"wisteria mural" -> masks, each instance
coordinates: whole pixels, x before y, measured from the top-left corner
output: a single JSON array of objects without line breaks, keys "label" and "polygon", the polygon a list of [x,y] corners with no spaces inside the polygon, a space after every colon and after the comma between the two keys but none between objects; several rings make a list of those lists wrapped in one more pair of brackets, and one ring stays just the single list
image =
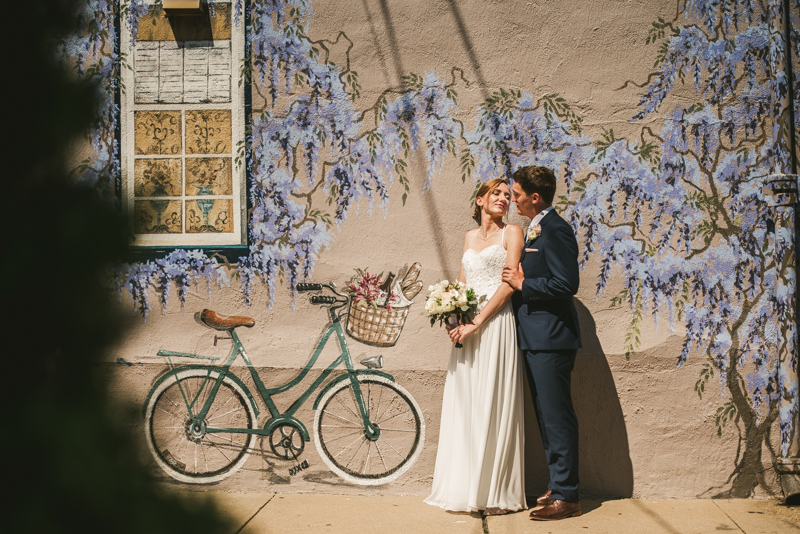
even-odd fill
[{"label": "wisteria mural", "polygon": [[[233,0],[235,24],[246,24],[247,58],[243,71],[257,101],[239,157],[246,160],[249,179],[249,254],[239,258],[208,257],[202,250],[179,250],[154,261],[121,266],[116,276],[117,290],[128,293],[146,318],[154,289],[166,310],[172,285],[183,303],[189,285],[202,281],[211,290],[238,281],[248,305],[256,283],[267,285],[270,302],[281,283],[291,290],[297,282],[310,279],[319,255],[334,242],[337,229],[360,204],[385,211],[390,194],[412,195],[407,171],[412,157],[425,158],[428,185],[448,157],[458,160],[467,195],[475,183],[510,173],[520,165],[541,164],[555,169],[565,185],[557,206],[572,223],[582,243],[583,278],[596,280],[597,295],[631,311],[625,358],[637,358],[641,324],[652,319],[665,327],[686,329],[678,367],[693,357],[704,363],[694,391],[702,397],[718,390],[717,432],[734,425],[741,441],[726,486],[708,489],[712,495],[743,497],[765,482],[762,465],[789,450],[797,414],[797,382],[785,382],[780,366],[794,366],[795,336],[793,230],[781,222],[767,202],[763,181],[769,174],[790,172],[786,103],[789,96],[781,29],[783,2],[775,0],[676,0],[671,16],[659,18],[641,31],[656,64],[647,80],[631,80],[620,89],[641,88],[638,111],[630,119],[638,134],[623,136],[611,129],[588,132],[569,103],[556,93],[535,96],[519,89],[498,89],[479,107],[475,125],[460,120],[458,89],[465,76],[458,66],[445,73],[406,74],[402,86],[386,88],[372,102],[362,99],[358,73],[349,67],[355,45],[343,31],[331,39],[308,35],[312,11],[311,0]],[[134,28],[148,8],[141,0],[119,3],[112,0],[88,0],[82,17],[86,31],[64,43],[58,50],[82,78],[99,80],[104,95],[92,136],[93,155],[76,169],[76,178],[112,199],[119,176],[119,153],[114,134],[120,112],[114,98],[124,57],[120,57],[116,21],[120,16]],[[800,58],[800,0],[792,0],[791,45]],[[347,46],[342,65],[329,62],[333,46]],[[625,288],[617,294],[607,294],[610,287]],[[686,87],[695,97],[687,102]]]},{"label": "wisteria mural", "polygon": [[[333,242],[333,234],[352,209],[363,203],[386,210],[390,184],[396,179],[403,188],[403,202],[409,193],[408,165],[415,152],[424,153],[431,178],[448,152],[455,153],[456,124],[452,118],[457,112],[456,92],[435,74],[406,76],[402,87],[387,89],[364,110],[354,105],[359,96],[358,73],[349,68],[349,48],[347,65],[339,66],[329,62],[329,47],[348,37],[341,33],[335,41],[313,39],[306,34],[311,16],[311,3],[304,0],[251,2],[245,15],[243,1],[233,1],[235,24],[248,23],[246,35],[249,58],[242,71],[264,106],[252,112],[245,146],[239,146],[239,158],[246,159],[250,179],[249,254],[241,258],[223,258],[241,284],[246,304],[250,305],[254,280],[267,285],[271,305],[279,279],[289,288],[310,277],[319,253]],[[119,178],[119,153],[114,134],[120,108],[113,102],[124,58],[117,52],[115,16],[126,19],[135,40],[137,25],[150,7],[140,0],[122,3],[100,0],[87,2],[82,18],[87,31],[64,44],[60,51],[68,62],[76,64],[79,76],[102,81],[99,87],[107,94],[92,135],[93,155],[75,171],[80,180],[92,183],[106,196]],[[190,284],[203,281],[210,287],[231,284],[220,258],[207,256],[201,251],[177,250],[162,259],[123,266],[116,276],[117,287],[127,291],[144,317],[149,313],[152,287],[161,294],[162,308],[168,303],[171,285],[176,285],[181,304]],[[327,202],[315,205],[320,192],[327,196]]]},{"label": "wisteria mural", "polygon": [[[718,435],[729,422],[738,430],[739,446],[730,477],[724,487],[708,489],[709,495],[723,497],[748,497],[759,484],[767,487],[763,465],[788,452],[797,415],[797,381],[787,382],[785,370],[795,367],[794,224],[771,207],[764,183],[770,174],[791,172],[786,101],[788,94],[781,27],[782,2],[721,1],[677,1],[673,18],[654,20],[646,38],[656,56],[654,70],[644,84],[638,112],[630,120],[642,125],[637,136],[626,138],[604,128],[591,138],[581,131],[581,121],[559,97],[534,100],[527,94],[503,91],[485,102],[477,130],[465,134],[468,142],[461,164],[484,180],[527,164],[542,164],[559,170],[568,190],[557,203],[582,240],[582,266],[600,257],[596,284],[598,295],[632,311],[626,339],[626,358],[635,358],[643,321],[682,325],[686,332],[677,366],[696,356],[705,360],[694,390],[702,398],[710,381],[718,383],[721,394],[715,420]],[[695,102],[670,98],[675,87],[687,85],[694,89]],[[625,288],[618,294],[605,295],[613,278]],[[777,420],[780,433],[778,450],[771,433]]]},{"label": "wisteria mural", "polygon": [[[795,367],[795,311],[794,232],[790,223],[772,226],[779,215],[769,204],[764,188],[768,174],[790,172],[786,109],[787,90],[783,35],[780,29],[782,2],[700,1],[677,2],[673,18],[654,21],[646,40],[658,50],[654,70],[647,81],[634,122],[643,125],[636,139],[617,138],[612,130],[600,133],[585,175],[569,186],[570,194],[565,203],[575,226],[582,231],[584,261],[594,255],[602,259],[596,290],[602,294],[614,276],[622,276],[625,289],[611,300],[633,310],[628,335],[629,358],[639,343],[639,325],[652,317],[658,322],[678,322],[686,328],[683,349],[677,358],[678,367],[694,356],[705,361],[694,390],[702,397],[708,384],[717,381],[722,393],[715,420],[719,435],[727,423],[735,424],[740,439],[732,473],[724,487],[708,489],[716,497],[746,497],[765,481],[763,464],[788,451],[797,413],[797,382],[786,383],[780,366]],[[694,102],[670,98],[675,88],[686,84],[694,90]],[[780,430],[780,451],[771,435],[776,419]],[[648,120],[659,112],[656,128]],[[762,458],[762,450],[769,451],[770,458]]]}]

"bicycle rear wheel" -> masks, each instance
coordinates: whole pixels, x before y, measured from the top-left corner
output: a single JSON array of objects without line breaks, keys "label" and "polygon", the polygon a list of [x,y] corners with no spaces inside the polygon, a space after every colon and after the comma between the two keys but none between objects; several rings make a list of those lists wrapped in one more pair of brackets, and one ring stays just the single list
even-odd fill
[{"label": "bicycle rear wheel", "polygon": [[408,470],[418,457],[424,444],[425,425],[419,406],[411,395],[397,383],[380,376],[359,376],[358,380],[364,404],[372,424],[381,431],[377,440],[367,438],[351,380],[345,380],[328,391],[320,402],[320,406],[315,415],[315,444],[322,458],[331,470],[347,481],[362,485],[376,485],[391,482]]},{"label": "bicycle rear wheel", "polygon": [[214,432],[207,432],[206,428],[254,429],[256,416],[244,390],[232,378],[224,377],[202,425],[193,425],[187,402],[196,414],[205,403],[219,375],[217,371],[202,369],[187,369],[172,375],[161,383],[152,393],[145,414],[145,430],[148,446],[160,468],[174,479],[188,483],[208,483],[220,481],[239,469],[245,462],[256,438],[255,434]]}]

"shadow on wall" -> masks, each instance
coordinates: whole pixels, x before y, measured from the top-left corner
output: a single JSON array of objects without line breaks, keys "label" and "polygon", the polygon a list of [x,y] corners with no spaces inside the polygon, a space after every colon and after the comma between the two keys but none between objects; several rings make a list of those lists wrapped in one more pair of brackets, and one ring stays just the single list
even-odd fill
[{"label": "shadow on wall", "polygon": [[[596,332],[596,325],[588,309],[577,298],[575,302],[579,317],[583,348],[579,350],[572,378],[572,398],[579,422],[580,436],[580,470],[581,492],[585,496],[628,498],[633,494],[633,471],[629,451],[628,437],[622,410],[612,374]],[[529,496],[536,496],[546,491],[549,477],[530,393],[526,383],[525,403],[526,445],[526,491]]]}]

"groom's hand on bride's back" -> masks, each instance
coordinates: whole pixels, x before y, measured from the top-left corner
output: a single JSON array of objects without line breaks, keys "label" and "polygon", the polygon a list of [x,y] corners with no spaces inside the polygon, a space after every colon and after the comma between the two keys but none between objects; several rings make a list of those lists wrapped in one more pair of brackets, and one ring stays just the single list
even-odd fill
[{"label": "groom's hand on bride's back", "polygon": [[507,266],[504,267],[502,277],[503,282],[507,283],[513,288],[518,291],[522,291],[522,283],[524,279],[524,275],[521,264],[520,262],[517,269]]}]

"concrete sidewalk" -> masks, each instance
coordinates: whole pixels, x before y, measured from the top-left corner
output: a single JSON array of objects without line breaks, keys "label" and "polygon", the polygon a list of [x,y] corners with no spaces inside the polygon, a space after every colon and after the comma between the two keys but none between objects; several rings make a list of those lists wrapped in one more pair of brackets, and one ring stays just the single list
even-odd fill
[{"label": "concrete sidewalk", "polygon": [[213,498],[223,511],[233,519],[236,527],[232,534],[285,534],[308,533],[345,534],[361,533],[392,534],[477,534],[570,533],[617,534],[703,534],[724,531],[751,534],[779,534],[800,533],[800,510],[781,505],[778,501],[736,500],[582,500],[582,516],[554,522],[537,522],[529,520],[527,512],[483,518],[478,514],[449,513],[425,504],[420,496],[371,496],[304,494],[245,494],[214,492],[184,492],[191,499]]}]

